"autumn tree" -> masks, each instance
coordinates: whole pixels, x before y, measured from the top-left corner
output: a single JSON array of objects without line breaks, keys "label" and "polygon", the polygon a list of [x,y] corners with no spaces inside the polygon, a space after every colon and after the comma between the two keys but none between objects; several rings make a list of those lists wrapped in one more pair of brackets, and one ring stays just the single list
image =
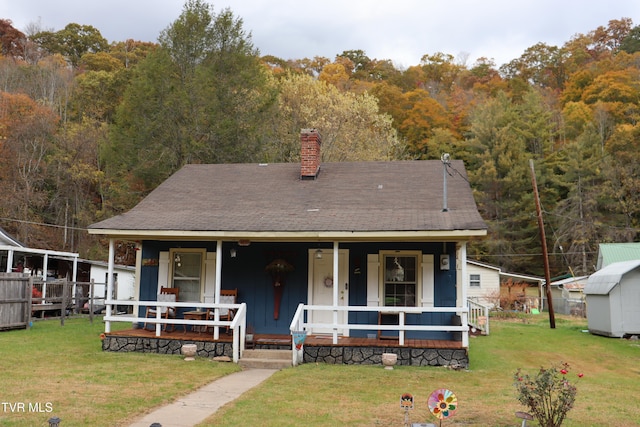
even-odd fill
[{"label": "autumn tree", "polygon": [[500,70],[508,79],[520,79],[543,88],[548,88],[556,90],[562,89],[567,78],[567,72],[565,66],[567,54],[566,50],[555,46],[550,46],[544,43],[538,43],[531,47],[527,48],[521,57],[513,60],[507,64],[503,65]]},{"label": "autumn tree", "polygon": [[27,40],[25,35],[20,31],[13,27],[12,21],[5,19],[0,19],[0,54],[3,56],[19,59],[24,59],[25,47]]},{"label": "autumn tree", "polygon": [[444,92],[448,94],[453,85],[458,79],[459,75],[464,68],[464,66],[455,63],[455,59],[452,54],[447,54],[440,52],[433,54],[422,55],[420,68],[421,67],[424,73],[425,82],[423,82],[422,89],[427,90],[432,97],[436,98],[438,93]]},{"label": "autumn tree", "polygon": [[376,99],[368,94],[357,95],[349,92],[341,92],[334,86],[307,75],[290,73],[279,82],[278,115],[274,121],[273,138],[265,149],[265,160],[272,162],[284,162],[299,161],[300,146],[299,139],[300,128],[318,128],[322,135],[322,160],[329,162],[343,161],[386,160],[397,158],[398,153],[402,152],[402,147],[397,138],[389,116],[379,112]]},{"label": "autumn tree", "polygon": [[70,23],[62,30],[55,32],[49,31],[45,31],[32,35],[31,39],[40,46],[51,54],[61,54],[70,62],[73,67],[77,67],[82,56],[86,53],[95,53],[107,50],[109,46],[107,40],[103,38],[99,31],[94,26]]},{"label": "autumn tree", "polygon": [[405,110],[402,120],[397,126],[400,135],[407,140],[408,151],[413,158],[433,158],[433,153],[427,153],[427,143],[432,136],[435,129],[450,129],[452,128],[447,109],[440,103],[431,97],[427,91],[419,89],[403,94],[403,103]]},{"label": "autumn tree", "polygon": [[112,57],[118,59],[123,64],[124,68],[128,69],[133,67],[146,57],[146,56],[157,48],[157,44],[149,42],[136,41],[132,39],[128,39],[123,42],[115,42],[110,45],[109,49],[109,53]]},{"label": "autumn tree", "polygon": [[47,205],[47,193],[45,188],[46,166],[46,158],[51,149],[58,118],[46,107],[40,105],[24,94],[11,94],[0,91],[0,179],[3,183],[4,201],[1,207],[4,218],[20,219],[16,231],[16,237],[25,244],[37,247],[46,247],[46,236],[42,233],[34,232],[30,222],[41,222],[40,213]]},{"label": "autumn tree", "polygon": [[60,225],[57,240],[57,248],[69,251],[89,251],[92,238],[80,230],[100,217],[101,195],[104,190],[104,172],[100,170],[98,154],[107,134],[107,124],[86,117],[82,122],[69,123],[59,131],[47,157],[47,178],[48,204],[45,213],[45,222]]}]

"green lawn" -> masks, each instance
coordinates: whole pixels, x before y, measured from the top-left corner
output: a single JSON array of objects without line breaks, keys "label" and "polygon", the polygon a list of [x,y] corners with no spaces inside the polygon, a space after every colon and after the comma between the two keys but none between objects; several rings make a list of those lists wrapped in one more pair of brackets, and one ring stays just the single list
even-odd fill
[{"label": "green lawn", "polygon": [[[449,388],[457,394],[459,407],[454,417],[443,421],[442,426],[520,426],[513,412],[524,409],[517,402],[512,384],[513,373],[518,367],[533,373],[540,367],[567,361],[572,367],[571,378],[577,381],[578,393],[575,408],[570,411],[564,426],[640,426],[640,408],[635,402],[640,394],[640,342],[594,336],[584,332],[586,321],[560,317],[556,319],[556,329],[550,329],[547,316],[540,315],[514,320],[491,320],[491,336],[471,338],[469,371],[455,371],[439,367],[399,367],[389,372],[380,366],[344,366],[307,364],[278,372],[265,382],[220,410],[201,426],[213,426],[402,426],[405,415],[399,404],[401,394],[412,393],[415,399],[415,408],[410,414],[410,423],[438,423],[429,413],[426,402],[429,394],[437,388]],[[3,369],[0,375],[0,403],[0,426],[45,426],[48,418],[54,415],[62,419],[61,427],[78,426],[124,426],[138,415],[238,368],[234,364],[213,362],[202,359],[187,363],[180,356],[102,352],[99,336],[104,329],[100,320],[90,324],[87,319],[70,319],[62,326],[54,320],[36,322],[32,330],[0,332],[0,357]],[[9,405],[25,404],[25,410],[12,410]],[[579,379],[574,375],[583,372],[585,377]]]},{"label": "green lawn", "polygon": [[[575,406],[562,426],[640,426],[640,407],[636,403],[640,390],[640,342],[594,336],[583,331],[587,327],[586,320],[572,320],[568,318],[556,318],[556,329],[550,329],[548,318],[544,314],[515,320],[491,320],[491,336],[470,338],[470,371],[454,371],[440,367],[398,367],[389,372],[378,366],[339,366],[310,364],[279,372],[269,380],[212,416],[200,426],[229,426],[248,425],[277,426],[403,426],[405,412],[399,407],[402,393],[412,393],[416,408],[409,413],[411,423],[439,423],[428,411],[427,399],[432,390],[447,387],[457,395],[459,407],[454,417],[444,420],[441,426],[520,426],[521,422],[513,414],[524,409],[517,401],[512,383],[515,370],[520,367],[533,374],[542,366],[550,366],[565,361],[571,364],[570,379],[577,380],[578,393]],[[583,378],[577,379],[578,372],[585,374]]]},{"label": "green lawn", "polygon": [[[98,319],[92,325],[87,318],[65,320],[65,327],[55,320],[36,321],[32,329],[0,332],[0,358],[2,369],[0,373],[0,426],[46,426],[49,418],[55,415],[61,419],[60,427],[83,426],[110,426],[124,425],[135,417],[156,406],[172,401],[175,397],[193,390],[223,375],[240,369],[235,365],[228,363],[221,364],[202,359],[186,363],[182,356],[133,353],[102,352],[100,335],[104,330],[104,324]],[[130,324],[115,324],[113,328],[131,328]]]}]

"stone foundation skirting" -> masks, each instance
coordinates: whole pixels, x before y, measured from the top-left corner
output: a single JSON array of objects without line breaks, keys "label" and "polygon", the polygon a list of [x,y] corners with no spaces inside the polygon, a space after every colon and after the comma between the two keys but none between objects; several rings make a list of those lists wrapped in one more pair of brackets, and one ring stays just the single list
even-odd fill
[{"label": "stone foundation skirting", "polygon": [[[343,346],[316,346],[304,345],[303,363],[319,363],[355,365],[359,364],[376,365],[382,365],[382,353],[393,353],[397,355],[397,365],[414,366],[446,366],[458,369],[468,369],[469,365],[468,353],[466,349],[433,349],[398,347],[365,347]],[[197,356],[209,358],[224,356],[231,358],[233,353],[232,344],[228,342],[204,342],[200,341],[143,337],[111,336],[107,335],[102,342],[102,351],[125,352],[134,352],[181,355],[182,344],[195,344],[197,348]],[[290,345],[257,344],[254,348],[269,349],[291,349]]]},{"label": "stone foundation skirting", "polygon": [[102,347],[103,351],[123,352],[135,352],[165,354],[181,354],[181,348],[183,344],[195,344],[197,347],[197,356],[210,358],[222,356],[233,357],[232,344],[228,342],[207,342],[188,340],[165,339],[161,338],[111,336],[110,336],[106,336],[102,342]]},{"label": "stone foundation skirting", "polygon": [[382,365],[382,353],[393,353],[397,355],[397,365],[414,366],[445,366],[458,369],[468,369],[469,365],[468,353],[466,349],[431,349],[396,347],[360,347],[338,346],[312,346],[304,345],[303,363],[354,364],[361,364]]}]

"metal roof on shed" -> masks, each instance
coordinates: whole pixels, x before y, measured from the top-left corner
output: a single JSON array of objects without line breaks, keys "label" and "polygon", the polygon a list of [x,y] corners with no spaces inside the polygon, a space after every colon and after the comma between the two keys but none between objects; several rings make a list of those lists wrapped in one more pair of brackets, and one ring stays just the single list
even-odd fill
[{"label": "metal roof on shed", "polygon": [[598,270],[613,263],[634,260],[640,260],[640,243],[636,242],[629,243],[603,243],[599,244],[599,250],[597,262],[597,268]]},{"label": "metal roof on shed", "polygon": [[640,267],[640,260],[634,260],[628,261],[617,262],[609,265],[596,272],[590,276],[584,289],[584,294],[589,295],[608,295],[615,286],[620,283],[623,276],[627,273]]}]

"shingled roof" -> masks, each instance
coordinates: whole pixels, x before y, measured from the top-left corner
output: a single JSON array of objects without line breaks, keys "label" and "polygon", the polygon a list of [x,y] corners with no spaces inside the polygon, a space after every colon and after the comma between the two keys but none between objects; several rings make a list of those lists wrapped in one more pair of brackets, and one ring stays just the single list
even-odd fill
[{"label": "shingled roof", "polygon": [[167,236],[235,236],[264,234],[273,238],[300,234],[300,238],[357,235],[361,238],[368,234],[425,236],[430,233],[445,235],[485,235],[486,225],[477,210],[462,161],[452,161],[447,180],[447,210],[443,212],[443,165],[441,161],[352,162],[323,163],[316,179],[301,179],[299,163],[269,164],[221,164],[187,165],[170,177],[130,211],[92,225],[89,233],[128,236],[159,234]]}]

